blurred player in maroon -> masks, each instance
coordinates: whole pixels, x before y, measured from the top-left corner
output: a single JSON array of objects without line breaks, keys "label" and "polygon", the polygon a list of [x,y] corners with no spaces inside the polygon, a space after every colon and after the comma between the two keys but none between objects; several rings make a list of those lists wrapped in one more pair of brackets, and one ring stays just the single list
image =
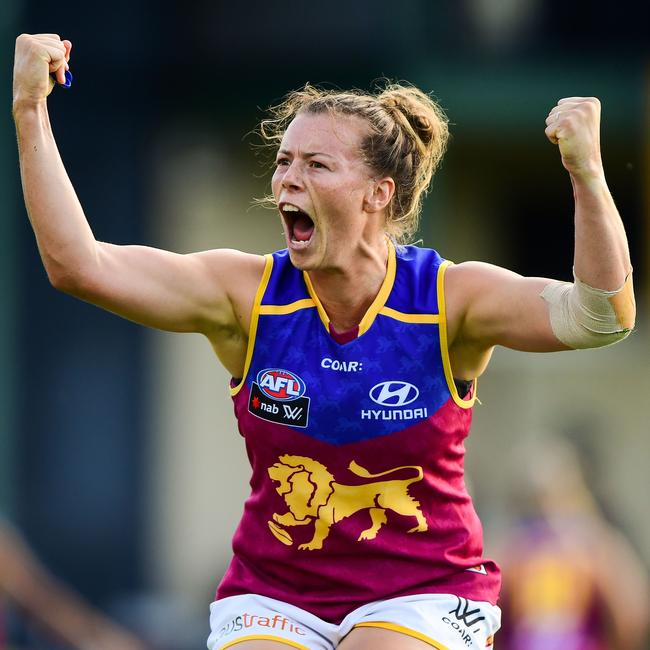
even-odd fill
[{"label": "blurred player in maroon", "polygon": [[605,519],[596,500],[587,485],[577,452],[566,440],[547,438],[525,448],[525,453],[518,455],[514,464],[512,493],[517,496],[515,506],[522,515],[501,549],[504,588],[501,603],[504,610],[504,626],[498,637],[502,650],[639,650],[648,639],[650,619],[650,586],[648,570],[624,536]]}]

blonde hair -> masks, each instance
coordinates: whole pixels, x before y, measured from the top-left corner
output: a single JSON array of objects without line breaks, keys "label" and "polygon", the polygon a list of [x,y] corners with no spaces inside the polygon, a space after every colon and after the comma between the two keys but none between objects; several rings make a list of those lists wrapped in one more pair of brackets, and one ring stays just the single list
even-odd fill
[{"label": "blonde hair", "polygon": [[269,117],[261,121],[259,132],[265,144],[274,148],[278,148],[289,123],[300,113],[320,114],[326,111],[336,115],[355,116],[363,120],[369,128],[361,143],[360,152],[368,166],[379,176],[390,176],[395,182],[395,193],[388,207],[386,233],[400,243],[405,243],[418,229],[422,201],[428,190],[433,176],[445,152],[449,135],[447,118],[439,105],[428,95],[414,86],[395,83],[387,83],[370,94],[358,90],[344,91],[322,89],[308,83],[303,88],[290,92],[281,103],[269,109]]}]

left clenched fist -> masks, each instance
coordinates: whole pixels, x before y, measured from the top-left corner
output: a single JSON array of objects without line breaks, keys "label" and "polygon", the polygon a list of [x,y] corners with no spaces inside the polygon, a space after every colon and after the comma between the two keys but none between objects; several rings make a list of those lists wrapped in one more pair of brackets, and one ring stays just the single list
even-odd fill
[{"label": "left clenched fist", "polygon": [[572,174],[578,176],[599,174],[602,170],[602,163],[600,149],[600,101],[593,97],[572,97],[561,99],[551,111],[546,119],[546,126],[545,133],[551,142],[558,145],[564,167]]}]

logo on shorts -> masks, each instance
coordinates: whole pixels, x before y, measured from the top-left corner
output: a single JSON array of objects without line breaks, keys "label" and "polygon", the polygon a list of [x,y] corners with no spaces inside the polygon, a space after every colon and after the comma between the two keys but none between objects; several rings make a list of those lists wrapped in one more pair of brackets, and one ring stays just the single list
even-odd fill
[{"label": "logo on shorts", "polygon": [[277,613],[272,617],[261,616],[247,613],[244,613],[235,617],[222,626],[217,633],[217,639],[221,639],[235,633],[253,628],[270,628],[277,632],[278,630],[294,634],[300,636],[305,636],[306,633],[295,621]]},{"label": "logo on shorts", "polygon": [[305,396],[306,390],[306,384],[298,375],[285,369],[275,368],[261,370],[252,384],[248,408],[251,413],[257,417],[276,423],[304,428],[308,425],[308,417],[310,398]]},{"label": "logo on shorts", "polygon": [[474,627],[481,621],[485,620],[485,616],[481,615],[481,610],[477,607],[470,610],[470,605],[468,600],[458,596],[458,603],[456,608],[448,612],[449,616],[443,616],[442,621],[450,626],[458,632],[465,646],[473,646],[473,639],[471,634],[475,634],[480,631],[480,627]]}]

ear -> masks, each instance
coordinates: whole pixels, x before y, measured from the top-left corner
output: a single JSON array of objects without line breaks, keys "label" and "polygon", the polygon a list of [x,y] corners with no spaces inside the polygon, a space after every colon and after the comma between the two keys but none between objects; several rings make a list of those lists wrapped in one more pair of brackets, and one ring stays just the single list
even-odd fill
[{"label": "ear", "polygon": [[364,210],[367,212],[381,212],[388,206],[395,193],[395,181],[390,177],[383,177],[385,178],[371,180],[367,191],[364,197]]}]

